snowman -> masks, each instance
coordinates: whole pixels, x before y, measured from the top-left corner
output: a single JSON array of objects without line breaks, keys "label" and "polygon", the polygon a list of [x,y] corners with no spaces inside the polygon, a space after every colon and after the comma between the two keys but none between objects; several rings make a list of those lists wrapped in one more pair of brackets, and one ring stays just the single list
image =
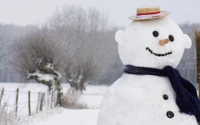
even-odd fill
[{"label": "snowman", "polygon": [[119,56],[125,68],[123,74],[106,92],[101,105],[98,117],[98,125],[197,125],[200,120],[200,104],[195,87],[188,81],[181,77],[180,73],[175,69],[179,63],[185,50],[191,47],[191,40],[188,35],[184,34],[177,24],[169,17],[169,12],[161,11],[159,7],[145,7],[137,9],[137,15],[130,18],[133,22],[123,30],[120,30],[116,32],[115,38],[118,44],[118,50]]}]

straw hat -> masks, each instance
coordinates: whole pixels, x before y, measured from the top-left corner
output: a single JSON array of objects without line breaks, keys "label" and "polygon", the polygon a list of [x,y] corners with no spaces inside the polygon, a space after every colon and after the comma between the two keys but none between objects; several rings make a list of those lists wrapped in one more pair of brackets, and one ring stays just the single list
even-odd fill
[{"label": "straw hat", "polygon": [[168,13],[170,12],[164,11],[160,11],[160,8],[158,7],[140,7],[142,8],[137,8],[137,14],[138,15],[134,16],[128,18],[135,21],[148,20],[161,18],[170,14]]}]

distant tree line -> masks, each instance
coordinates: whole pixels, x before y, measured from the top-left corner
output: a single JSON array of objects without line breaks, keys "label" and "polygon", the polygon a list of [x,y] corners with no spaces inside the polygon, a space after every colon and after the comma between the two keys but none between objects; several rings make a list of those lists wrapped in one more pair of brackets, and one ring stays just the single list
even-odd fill
[{"label": "distant tree line", "polygon": [[[0,69],[1,74],[5,75],[6,77],[0,75],[0,82],[38,82],[47,85],[50,90],[54,88],[59,89],[61,82],[68,83],[76,90],[84,91],[86,84],[99,84],[100,78],[106,78],[105,74],[107,70],[113,63],[113,55],[112,51],[114,43],[114,35],[117,28],[109,25],[108,16],[94,8],[86,10],[78,6],[70,6],[66,5],[62,8],[56,10],[46,23],[45,25],[39,27],[32,25],[24,27],[21,27],[13,25],[7,25],[1,24],[2,35],[1,39],[2,47],[6,49],[1,51],[1,63],[3,68]],[[6,31],[7,26],[13,27],[13,29]],[[7,36],[2,33],[7,33]],[[11,38],[11,40],[5,40]],[[28,81],[22,81],[24,80],[30,80]],[[11,34],[13,31],[14,35]]]},{"label": "distant tree line", "polygon": [[[122,75],[123,66],[118,56],[117,45],[114,38],[115,33],[119,27],[110,25],[109,23],[108,16],[94,8],[91,8],[87,10],[77,6],[71,6],[65,5],[63,8],[57,9],[43,26],[41,27],[33,25],[24,26],[20,26],[9,24],[0,24],[0,82],[34,82],[36,81],[51,86],[56,86],[55,81],[63,83],[68,83],[76,89],[84,90],[86,84],[105,84],[109,85]],[[180,25],[181,29],[191,37],[193,42],[192,48],[185,51],[183,58],[178,68],[183,76],[195,84],[196,82],[196,61],[194,31],[198,24],[190,24],[186,23]],[[58,77],[60,74],[63,77],[54,79],[48,82],[39,77],[37,73],[44,74],[50,74],[54,78]],[[57,71],[59,75],[55,75]],[[28,79],[30,81],[22,81]]]}]

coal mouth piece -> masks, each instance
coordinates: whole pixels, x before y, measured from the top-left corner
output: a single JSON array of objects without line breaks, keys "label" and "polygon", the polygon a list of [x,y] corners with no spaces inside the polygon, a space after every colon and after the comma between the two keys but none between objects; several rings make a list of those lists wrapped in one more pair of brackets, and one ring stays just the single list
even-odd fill
[{"label": "coal mouth piece", "polygon": [[146,50],[150,52],[152,54],[156,56],[161,57],[166,56],[172,54],[172,52],[168,52],[163,54],[155,53],[148,47],[146,47]]}]

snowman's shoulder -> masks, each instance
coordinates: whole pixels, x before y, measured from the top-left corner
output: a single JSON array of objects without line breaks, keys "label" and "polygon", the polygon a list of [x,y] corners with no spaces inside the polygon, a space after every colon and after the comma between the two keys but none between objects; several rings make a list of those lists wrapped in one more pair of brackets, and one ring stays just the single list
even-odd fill
[{"label": "snowman's shoulder", "polygon": [[116,81],[114,83],[112,86],[115,88],[123,88],[140,89],[149,89],[153,87],[157,87],[161,88],[165,87],[169,87],[170,83],[168,78],[164,77],[155,76],[151,75],[127,75],[125,74]]},{"label": "snowman's shoulder", "polygon": [[149,89],[145,87],[132,86],[132,85],[120,83],[123,81],[120,79],[119,78],[116,82],[111,85],[107,91],[104,96],[104,100],[107,101],[105,100],[123,101],[135,99],[133,100],[138,101],[148,97],[149,93]]}]

